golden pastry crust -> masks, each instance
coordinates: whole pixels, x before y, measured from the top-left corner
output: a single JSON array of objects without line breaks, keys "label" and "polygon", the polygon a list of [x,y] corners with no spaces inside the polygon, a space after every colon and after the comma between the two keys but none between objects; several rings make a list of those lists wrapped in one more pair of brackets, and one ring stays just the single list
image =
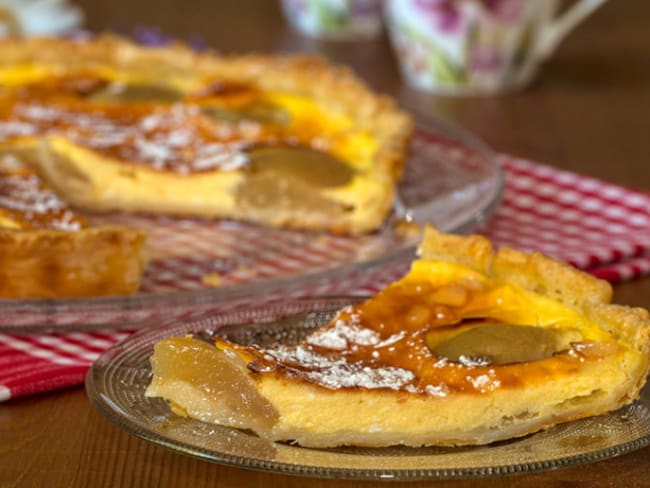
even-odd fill
[{"label": "golden pastry crust", "polygon": [[145,237],[142,232],[121,227],[101,227],[83,229],[75,232],[47,229],[18,230],[10,229],[0,229],[0,298],[57,298],[128,294],[137,291],[144,265],[142,248]]},{"label": "golden pastry crust", "polygon": [[[577,270],[539,254],[528,255],[512,249],[501,249],[495,253],[486,238],[451,236],[427,228],[421,248],[422,258],[414,262],[410,273],[369,300],[342,312],[299,344],[269,348],[243,347],[218,338],[216,348],[191,338],[170,338],[157,344],[152,358],[153,378],[146,395],[166,398],[178,414],[241,428],[251,427],[245,406],[231,403],[238,393],[227,388],[233,378],[221,374],[223,362],[231,365],[238,382],[247,384],[247,405],[263,406],[273,414],[256,418],[255,432],[272,440],[292,441],[309,447],[407,445],[411,446],[483,444],[528,434],[558,423],[612,411],[636,399],[648,373],[650,348],[650,319],[646,310],[609,304],[609,286]],[[211,380],[199,384],[180,365],[209,374]],[[192,363],[199,353],[202,361]]]},{"label": "golden pastry crust", "polygon": [[[156,170],[106,156],[60,137],[36,137],[31,140],[47,140],[40,148],[53,154],[42,164],[49,183],[74,203],[91,209],[157,212],[248,220],[272,226],[323,229],[339,233],[358,234],[378,229],[391,209],[396,182],[401,173],[412,128],[411,119],[396,107],[392,100],[375,94],[346,68],[335,67],[321,59],[301,56],[255,55],[236,57],[223,57],[213,53],[196,53],[179,44],[156,48],[143,48],[118,37],[106,35],[91,41],[73,42],[58,39],[6,40],[0,41],[3,58],[0,62],[0,83],[9,86],[31,80],[73,72],[103,73],[109,78],[128,83],[160,83],[186,94],[202,88],[211,80],[248,84],[263,91],[290,95],[296,99],[304,99],[327,111],[334,118],[342,118],[353,133],[369,137],[376,146],[366,168],[359,170],[350,184],[340,188],[311,190],[323,196],[326,205],[334,208],[335,216],[312,209],[306,211],[293,205],[242,205],[235,197],[238,188],[248,183],[246,170],[210,171],[186,175]],[[72,192],[67,193],[66,180],[71,168],[86,185],[81,193],[84,197]],[[68,171],[61,170],[51,159],[67,158]],[[103,190],[106,175],[110,177],[113,194]],[[195,185],[192,197],[177,198]],[[146,189],[135,194],[131,191],[133,183]],[[102,166],[102,177],[96,175],[93,166]],[[29,144],[29,137],[20,142]]]},{"label": "golden pastry crust", "polygon": [[495,253],[489,240],[480,235],[461,236],[442,233],[431,227],[426,227],[423,240],[418,249],[419,256],[425,260],[438,260],[466,264],[481,272],[498,279],[506,279],[517,283],[526,289],[537,292],[570,305],[580,306],[592,303],[610,303],[612,296],[612,289],[610,284],[560,261],[545,256],[538,252],[528,254],[506,246],[502,247]]}]

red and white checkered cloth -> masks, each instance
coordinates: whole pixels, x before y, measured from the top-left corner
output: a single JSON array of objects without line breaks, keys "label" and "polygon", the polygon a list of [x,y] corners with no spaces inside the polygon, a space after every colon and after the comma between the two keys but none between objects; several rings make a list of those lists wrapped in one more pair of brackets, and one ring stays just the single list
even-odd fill
[{"label": "red and white checkered cloth", "polygon": [[[650,194],[629,189],[522,159],[500,156],[506,177],[506,185],[502,204],[481,230],[497,244],[505,244],[525,250],[537,250],[573,264],[611,282],[627,280],[650,274]],[[42,335],[0,334],[0,401],[18,397],[82,384],[87,369],[103,350],[128,336],[130,331],[93,331]],[[404,272],[405,268],[400,268],[396,273]]]}]

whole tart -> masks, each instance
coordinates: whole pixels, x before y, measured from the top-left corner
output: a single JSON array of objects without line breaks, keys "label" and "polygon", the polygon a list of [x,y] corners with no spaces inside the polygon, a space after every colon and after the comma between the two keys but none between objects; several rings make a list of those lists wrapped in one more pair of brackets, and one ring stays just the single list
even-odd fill
[{"label": "whole tart", "polygon": [[347,69],[336,67],[321,59],[299,56],[252,55],[226,58],[213,53],[198,54],[179,44],[147,49],[111,35],[78,42],[58,39],[0,40],[0,147],[32,151],[36,169],[61,198],[73,206],[93,211],[122,211],[243,220],[267,225],[355,234],[370,232],[380,227],[392,206],[396,183],[402,169],[412,126],[410,118],[396,107],[392,100],[376,95]]},{"label": "whole tart", "polygon": [[271,347],[243,346],[218,337],[214,345],[192,337],[169,338],[156,343],[151,361],[153,377],[145,395],[165,398],[175,413],[201,420],[253,431],[266,439],[297,443],[305,447],[368,446],[478,445],[518,437],[564,422],[614,410],[637,399],[649,369],[650,321],[647,310],[610,304],[611,288],[607,283],[540,254],[527,254],[505,247],[495,252],[488,240],[480,236],[465,237],[443,234],[429,227],[409,273],[365,302],[342,309],[329,323],[315,330],[302,342]]}]

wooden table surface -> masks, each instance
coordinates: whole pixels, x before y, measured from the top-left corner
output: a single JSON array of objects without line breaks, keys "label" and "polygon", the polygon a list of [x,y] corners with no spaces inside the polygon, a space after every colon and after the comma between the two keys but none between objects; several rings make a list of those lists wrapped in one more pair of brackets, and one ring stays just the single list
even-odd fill
[{"label": "wooden table surface", "polygon": [[[225,52],[262,51],[294,51],[319,52],[339,62],[350,64],[374,88],[393,95],[419,118],[442,117],[455,122],[474,132],[497,150],[537,160],[607,180],[650,191],[650,37],[648,30],[650,3],[645,0],[610,1],[571,35],[545,66],[534,85],[520,93],[488,98],[443,98],[417,93],[402,85],[385,39],[355,43],[321,43],[296,35],[285,25],[275,1],[267,0],[139,0],[85,0],[78,3],[87,11],[87,25],[94,30],[112,29],[130,33],[135,26],[157,25],[165,32],[184,38],[198,33],[208,45]],[[82,387],[65,391],[0,404],[0,487],[46,486],[50,487],[187,486],[197,487],[244,486],[366,486],[370,483],[300,478],[225,467],[186,457],[127,435],[91,408]],[[650,486],[650,447],[606,461],[554,471],[489,479],[446,482],[444,486],[570,487]],[[616,286],[615,299],[622,303],[650,308],[650,277]],[[436,485],[416,482],[415,486]]]}]

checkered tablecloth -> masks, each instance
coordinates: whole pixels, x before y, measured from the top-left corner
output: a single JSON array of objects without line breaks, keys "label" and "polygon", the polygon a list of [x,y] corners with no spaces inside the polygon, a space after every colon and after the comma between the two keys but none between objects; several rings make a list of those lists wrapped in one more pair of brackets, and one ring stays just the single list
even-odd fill
[{"label": "checkered tablecloth", "polygon": [[[501,155],[501,162],[507,178],[503,200],[497,211],[479,231],[489,237],[498,245],[505,244],[525,250],[536,250],[566,261],[599,277],[614,282],[633,279],[650,273],[650,194],[633,190],[526,160]],[[126,330],[115,330],[37,335],[0,333],[0,401],[27,395],[81,385],[88,367],[101,352],[131,334]],[[404,272],[403,267],[395,270],[395,277]],[[375,287],[385,284],[374,282]],[[365,291],[374,289],[368,286]]]}]

